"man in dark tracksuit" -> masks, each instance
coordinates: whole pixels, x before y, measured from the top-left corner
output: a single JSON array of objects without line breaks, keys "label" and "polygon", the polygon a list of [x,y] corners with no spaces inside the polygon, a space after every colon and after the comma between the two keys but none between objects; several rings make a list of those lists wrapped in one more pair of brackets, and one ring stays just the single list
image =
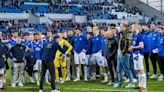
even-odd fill
[{"label": "man in dark tracksuit", "polygon": [[4,85],[4,81],[3,77],[4,73],[5,61],[6,61],[5,50],[5,46],[1,41],[2,35],[2,31],[0,34],[0,90],[2,90]]},{"label": "man in dark tracksuit", "polygon": [[[48,69],[50,73],[51,78],[51,82],[52,92],[61,92],[57,90],[55,86],[55,72],[54,63],[53,61],[55,57],[56,51],[58,50],[63,53],[65,53],[65,51],[61,48],[57,42],[59,41],[59,37],[57,34],[54,38],[54,40],[50,41],[48,41],[45,43],[41,52],[41,57],[43,62],[42,63],[41,79],[40,82],[40,88],[39,92],[43,92],[43,83],[46,71]],[[57,41],[54,41],[55,40]]]},{"label": "man in dark tracksuit", "polygon": [[109,85],[113,85],[114,81],[114,72],[113,67],[116,71],[117,61],[116,62],[117,58],[116,60],[117,52],[117,46],[118,44],[116,38],[113,36],[112,31],[107,31],[106,34],[107,39],[105,45],[105,57],[107,60],[108,64],[108,68],[110,72],[111,75],[110,80],[108,84]]}]

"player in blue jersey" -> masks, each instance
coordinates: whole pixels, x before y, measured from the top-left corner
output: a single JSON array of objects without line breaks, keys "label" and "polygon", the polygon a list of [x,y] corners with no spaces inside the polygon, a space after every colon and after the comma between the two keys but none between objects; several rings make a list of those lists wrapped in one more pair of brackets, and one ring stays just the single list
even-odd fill
[{"label": "player in blue jersey", "polygon": [[101,39],[101,35],[99,33],[99,28],[97,27],[93,27],[93,34],[94,36],[92,38],[92,57],[91,62],[92,60],[91,66],[92,70],[91,68],[92,72],[92,75],[91,80],[96,80],[96,64],[99,66],[103,65],[102,64],[102,50]]},{"label": "player in blue jersey", "polygon": [[144,49],[145,53],[144,51],[144,56],[146,68],[146,73],[147,77],[150,76],[149,68],[149,64],[150,52],[150,41],[151,37],[150,39],[151,36],[150,35],[151,33],[148,26],[144,26],[143,38],[144,40]]},{"label": "player in blue jersey", "polygon": [[133,35],[132,38],[132,42],[133,46],[130,47],[129,50],[133,50],[132,53],[133,51],[133,56],[134,68],[138,73],[138,78],[139,84],[137,88],[138,89],[142,90],[146,90],[146,75],[144,71],[143,59],[144,57],[144,45],[143,41],[144,42],[142,34],[139,32],[142,30],[140,25],[136,24],[135,24],[133,25],[132,26],[132,31]]},{"label": "player in blue jersey", "polygon": [[[30,43],[29,38],[29,34],[28,33],[24,33],[23,36],[23,38],[21,42],[22,45],[27,47],[28,48],[29,48],[31,44]],[[23,83],[25,83],[25,80],[26,76],[25,72],[24,70]],[[25,67],[27,63],[26,59],[24,63],[25,63]],[[28,52],[25,52],[25,57],[27,53]],[[31,79],[30,76],[29,79]]]},{"label": "player in blue jersey", "polygon": [[87,41],[86,52],[87,50],[86,55],[88,63],[87,67],[88,75],[87,73],[88,77],[89,79],[90,77],[90,70],[91,72],[90,68],[91,70],[90,64],[91,66],[91,62],[92,50],[92,37],[93,33],[92,32],[88,32],[87,35]]},{"label": "player in blue jersey", "polygon": [[40,53],[41,55],[41,50],[43,46],[43,44],[41,40],[40,41],[40,37],[39,33],[35,33],[34,36],[34,40],[31,45],[33,51],[35,52],[36,56],[36,62],[34,66],[34,68],[33,68],[35,73],[34,73],[36,81],[37,81],[37,85],[39,85],[39,76],[41,68],[41,62],[42,64]]},{"label": "player in blue jersey", "polygon": [[101,39],[101,43],[102,57],[102,67],[101,65],[102,69],[103,67],[104,79],[101,83],[107,83],[108,81],[108,66],[107,61],[104,55],[105,49],[106,38],[105,35],[107,30],[108,29],[104,28],[102,29],[101,30],[101,37],[102,35]]},{"label": "player in blue jersey", "polygon": [[164,79],[164,32],[163,28],[158,28],[159,35],[158,38],[158,63],[160,70],[161,75],[158,80],[159,81],[163,81]]},{"label": "player in blue jersey", "polygon": [[156,25],[155,24],[151,24],[151,31],[150,36],[151,40],[150,38],[150,44],[149,42],[150,46],[150,51],[151,55],[150,58],[152,63],[153,69],[154,74],[151,76],[150,75],[150,79],[156,79],[157,77],[157,58],[158,54],[157,50],[158,36],[158,31],[156,29]]},{"label": "player in blue jersey", "polygon": [[[18,31],[14,30],[12,32],[12,37],[13,38],[9,39],[8,44],[9,49],[15,45],[16,45],[16,39],[18,36]],[[14,70],[14,63],[12,59],[10,59],[11,69],[11,84],[13,84],[13,80]]]},{"label": "player in blue jersey", "polygon": [[79,67],[80,64],[83,65],[84,69],[84,78],[85,76],[84,80],[87,81],[88,81],[87,76],[87,67],[86,66],[88,62],[87,63],[86,52],[86,47],[87,41],[86,37],[82,35],[81,30],[82,32],[81,28],[76,28],[75,32],[76,34],[76,36],[72,39],[74,40],[72,40],[74,44],[73,43],[74,50],[73,48],[74,52],[74,60],[76,68],[76,76],[77,78],[73,81],[80,81],[80,65]]}]

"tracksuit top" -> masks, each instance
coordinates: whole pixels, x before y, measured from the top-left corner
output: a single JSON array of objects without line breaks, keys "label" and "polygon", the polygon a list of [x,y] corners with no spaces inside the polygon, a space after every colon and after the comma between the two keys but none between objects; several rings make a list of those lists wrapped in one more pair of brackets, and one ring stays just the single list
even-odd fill
[{"label": "tracksuit top", "polygon": [[159,33],[158,40],[158,55],[160,56],[164,56],[164,34],[160,35]]},{"label": "tracksuit top", "polygon": [[96,36],[93,36],[92,39],[92,52],[93,54],[98,52],[102,49],[102,45],[100,44],[102,44],[101,39],[102,39],[100,34]]},{"label": "tracksuit top", "polygon": [[156,49],[158,46],[157,42],[158,44],[158,31],[154,31],[156,32],[151,32],[150,35],[150,44],[149,42],[150,46],[150,52],[152,53],[154,49]]},{"label": "tracksuit top", "polygon": [[143,35],[144,45],[144,49],[145,53],[150,53],[151,52],[150,49],[150,41],[151,37],[150,34],[152,33],[148,32],[144,32]]}]

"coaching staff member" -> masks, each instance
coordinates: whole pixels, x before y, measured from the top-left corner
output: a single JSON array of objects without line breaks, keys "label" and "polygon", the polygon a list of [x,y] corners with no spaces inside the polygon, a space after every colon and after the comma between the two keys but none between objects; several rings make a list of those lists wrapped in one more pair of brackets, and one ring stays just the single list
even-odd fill
[{"label": "coaching staff member", "polygon": [[41,57],[43,62],[42,63],[41,79],[40,82],[40,88],[39,92],[43,92],[43,83],[46,71],[48,69],[50,73],[51,78],[51,82],[52,92],[61,92],[57,90],[55,86],[55,76],[54,78],[55,74],[55,70],[53,61],[55,57],[56,51],[58,50],[63,53],[65,53],[65,50],[64,50],[60,47],[58,43],[59,39],[60,39],[58,35],[55,35],[53,40],[50,40],[45,43],[41,52]]}]

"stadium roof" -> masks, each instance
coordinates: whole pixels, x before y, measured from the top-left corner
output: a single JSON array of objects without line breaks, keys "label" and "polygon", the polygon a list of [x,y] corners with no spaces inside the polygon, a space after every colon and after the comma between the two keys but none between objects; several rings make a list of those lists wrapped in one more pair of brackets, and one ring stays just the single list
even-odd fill
[{"label": "stadium roof", "polygon": [[164,12],[164,0],[139,0],[149,5],[162,12],[163,14]]}]

